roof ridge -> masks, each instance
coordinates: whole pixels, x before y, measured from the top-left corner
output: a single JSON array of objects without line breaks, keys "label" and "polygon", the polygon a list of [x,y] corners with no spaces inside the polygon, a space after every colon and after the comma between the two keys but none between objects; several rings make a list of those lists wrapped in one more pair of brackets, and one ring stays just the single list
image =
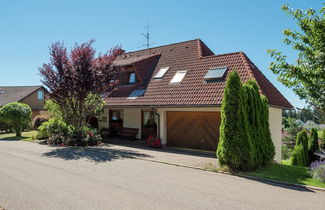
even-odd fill
[{"label": "roof ridge", "polygon": [[240,51],[236,52],[226,53],[221,54],[217,54],[213,55],[205,56],[200,57],[201,59],[206,58],[211,58],[215,57],[224,56],[235,54],[239,54],[242,52]]},{"label": "roof ridge", "polygon": [[34,85],[30,86],[0,86],[0,88],[3,87],[43,87],[43,85]]},{"label": "roof ridge", "polygon": [[201,40],[198,38],[190,40],[179,42],[173,43],[159,46],[146,49],[138,50],[134,51],[130,51],[123,53],[125,54],[139,52],[143,51],[147,51],[158,48],[167,47],[169,46],[181,44],[194,41]]}]

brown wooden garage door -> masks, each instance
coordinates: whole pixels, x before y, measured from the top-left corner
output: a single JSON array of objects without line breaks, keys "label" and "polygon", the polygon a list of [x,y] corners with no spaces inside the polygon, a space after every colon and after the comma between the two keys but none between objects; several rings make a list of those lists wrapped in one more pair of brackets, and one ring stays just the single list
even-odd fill
[{"label": "brown wooden garage door", "polygon": [[215,151],[216,150],[219,136],[220,116],[220,112],[167,112],[167,145],[177,147],[190,148],[195,149]]}]

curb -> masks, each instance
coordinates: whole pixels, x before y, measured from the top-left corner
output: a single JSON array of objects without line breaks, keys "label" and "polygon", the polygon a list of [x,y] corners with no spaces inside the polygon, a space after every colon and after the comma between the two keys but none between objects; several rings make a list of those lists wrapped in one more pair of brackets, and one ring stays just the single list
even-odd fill
[{"label": "curb", "polygon": [[[194,166],[192,166],[181,164],[167,162],[163,161],[146,159],[147,158],[136,157],[130,156],[129,158],[142,160],[146,161],[159,163],[169,165],[180,167],[188,168],[193,169],[210,172],[212,173],[216,173],[228,175],[243,178],[247,178],[253,180],[260,181],[264,181],[268,182],[273,183],[290,186],[303,188],[305,189],[322,191],[325,192],[325,188],[323,188],[307,185],[292,183],[264,178],[253,176],[247,175],[233,174],[229,172],[217,171],[209,169],[202,168]],[[91,151],[87,148],[83,148],[86,150]],[[104,152],[99,152],[102,153],[106,153]]]}]

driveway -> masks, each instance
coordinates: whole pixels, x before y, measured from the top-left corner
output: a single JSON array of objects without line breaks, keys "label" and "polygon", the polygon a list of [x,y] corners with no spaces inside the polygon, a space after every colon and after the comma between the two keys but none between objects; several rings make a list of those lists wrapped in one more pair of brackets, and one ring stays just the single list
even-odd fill
[{"label": "driveway", "polygon": [[0,205],[7,209],[126,209],[278,209],[324,209],[325,203],[325,192],[307,190],[307,189],[277,185],[226,175],[170,165],[139,159],[133,159],[137,157],[147,157],[147,154],[136,152],[131,149],[113,149],[105,147],[88,150],[67,148],[58,148],[21,141],[0,141]]}]

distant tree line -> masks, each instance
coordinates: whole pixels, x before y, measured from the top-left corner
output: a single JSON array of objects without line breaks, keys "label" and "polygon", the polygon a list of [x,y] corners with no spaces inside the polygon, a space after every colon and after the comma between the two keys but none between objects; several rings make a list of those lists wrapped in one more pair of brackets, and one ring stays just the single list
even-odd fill
[{"label": "distant tree line", "polygon": [[318,124],[323,123],[325,122],[325,120],[321,113],[316,109],[308,107],[303,109],[288,110],[284,110],[283,113],[283,117],[286,118],[291,118],[298,119],[304,122],[306,122],[309,120],[311,120]]}]

